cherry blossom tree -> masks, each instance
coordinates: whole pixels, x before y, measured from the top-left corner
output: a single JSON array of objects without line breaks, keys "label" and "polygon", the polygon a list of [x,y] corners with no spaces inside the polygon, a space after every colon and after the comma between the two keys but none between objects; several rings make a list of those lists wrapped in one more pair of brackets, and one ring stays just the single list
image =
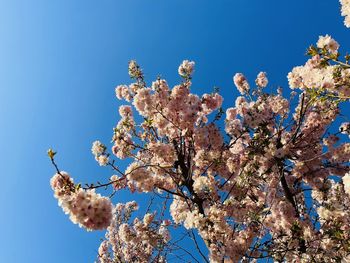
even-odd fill
[{"label": "cherry blossom tree", "polygon": [[[99,165],[112,168],[113,174],[106,183],[76,184],[68,173],[60,170],[55,161],[55,151],[49,150],[48,154],[56,170],[51,182],[54,194],[65,213],[69,214],[71,221],[88,230],[108,229],[98,251],[97,262],[168,262],[173,250],[182,249],[190,262],[255,262],[259,259],[269,259],[278,262],[348,262],[350,257],[350,140],[350,122],[337,123],[343,119],[342,109],[350,100],[350,55],[341,56],[338,44],[330,35],[320,37],[315,45],[308,48],[307,52],[310,57],[304,65],[296,67],[288,74],[289,88],[288,97],[283,96],[281,87],[272,94],[267,93],[268,80],[265,72],[260,72],[253,84],[241,73],[234,74],[233,82],[240,93],[233,106],[225,110],[221,108],[223,100],[218,91],[200,96],[190,93],[195,62],[184,60],[177,71],[183,80],[171,89],[165,80],[158,78],[148,87],[141,68],[135,61],[130,61],[128,71],[133,83],[116,87],[116,97],[127,104],[119,107],[120,120],[114,129],[111,150],[99,140],[92,144],[92,152]],[[135,201],[113,205],[110,197],[102,197],[95,189],[110,187],[115,192],[125,188],[132,193],[155,194],[165,200],[157,211],[147,210],[143,218],[132,216],[139,207]],[[187,237],[194,242],[196,254],[183,248],[170,236],[182,225],[187,231]],[[341,0],[345,24],[350,27],[350,1]],[[118,166],[118,160],[124,160],[130,164],[124,172]],[[208,252],[197,242],[198,236],[202,239]],[[224,131],[218,127],[220,122],[225,124]],[[171,214],[167,219],[166,210]]]}]

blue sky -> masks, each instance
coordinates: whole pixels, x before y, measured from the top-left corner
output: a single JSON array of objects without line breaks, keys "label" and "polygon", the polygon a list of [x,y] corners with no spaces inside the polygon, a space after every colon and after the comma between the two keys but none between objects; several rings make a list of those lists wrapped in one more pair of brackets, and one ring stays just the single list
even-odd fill
[{"label": "blue sky", "polygon": [[[117,84],[128,83],[127,64],[130,59],[135,59],[142,65],[148,82],[154,80],[159,73],[173,85],[178,81],[177,68],[183,59],[196,60],[196,70],[193,81],[193,92],[198,93],[212,92],[214,86],[220,87],[225,99],[224,106],[228,107],[238,95],[232,83],[232,77],[235,72],[244,72],[252,82],[260,70],[267,71],[272,88],[280,85],[287,88],[286,75],[293,66],[304,64],[306,58],[304,54],[307,46],[317,41],[319,35],[329,33],[342,45],[342,51],[350,50],[350,31],[343,26],[343,19],[340,15],[338,1],[320,0],[269,1],[253,0],[222,0],[216,1],[168,0],[103,0],[99,1],[43,0],[0,0],[0,97],[1,181],[0,201],[2,210],[0,218],[1,233],[0,244],[1,262],[25,262],[93,262],[102,232],[89,233],[72,224],[57,205],[49,185],[49,180],[54,172],[46,155],[46,150],[51,147],[58,151],[57,161],[62,169],[70,172],[77,181],[94,181],[106,179],[112,174],[109,170],[98,167],[90,151],[91,144],[96,138],[109,143],[112,133],[112,128],[118,120],[118,103],[114,96],[114,88]],[[120,194],[115,197],[115,201],[133,200],[135,196]]]}]

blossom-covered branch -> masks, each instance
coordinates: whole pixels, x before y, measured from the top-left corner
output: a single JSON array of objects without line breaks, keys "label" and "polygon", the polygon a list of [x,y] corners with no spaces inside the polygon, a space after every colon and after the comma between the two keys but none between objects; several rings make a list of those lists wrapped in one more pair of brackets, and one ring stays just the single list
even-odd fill
[{"label": "blossom-covered branch", "polygon": [[[280,87],[273,95],[265,91],[268,84],[267,74],[263,71],[258,74],[253,86],[242,73],[234,74],[233,81],[240,94],[234,105],[224,112],[222,108],[223,97],[216,91],[201,96],[191,93],[195,62],[185,60],[180,66],[178,72],[183,80],[171,89],[165,79],[158,78],[148,87],[140,66],[133,60],[129,65],[129,76],[136,82],[116,87],[116,97],[120,100],[125,100],[127,104],[119,107],[120,119],[113,131],[111,154],[99,140],[93,143],[92,152],[100,166],[111,166],[114,173],[108,182],[95,184],[82,188],[80,184],[76,185],[67,173],[59,171],[53,159],[54,153],[48,152],[57,172],[51,180],[51,186],[64,211],[69,214],[72,221],[87,229],[107,229],[106,237],[99,249],[98,262],[165,262],[172,249],[176,249],[176,243],[171,241],[169,227],[181,225],[188,231],[200,256],[211,262],[248,262],[261,258],[268,258],[280,262],[339,262],[350,255],[350,145],[348,141],[350,125],[347,121],[336,127],[341,115],[341,103],[348,103],[350,96],[350,72],[349,57],[345,56],[343,60],[339,52],[339,45],[330,35],[320,37],[316,45],[308,47],[310,58],[305,65],[294,68],[287,76],[292,93],[285,98]],[[147,213],[143,218],[131,220],[131,214],[138,208],[135,202],[113,206],[111,200],[96,193],[94,189],[112,186],[115,191],[126,189],[133,193],[156,193],[171,200],[171,204],[163,206],[160,213]],[[197,242],[194,229],[202,239],[209,253],[208,260]],[[131,162],[123,172],[115,164],[114,158]],[[169,209],[171,218],[165,218],[165,209]],[[221,130],[218,123],[224,124],[225,129]]]}]

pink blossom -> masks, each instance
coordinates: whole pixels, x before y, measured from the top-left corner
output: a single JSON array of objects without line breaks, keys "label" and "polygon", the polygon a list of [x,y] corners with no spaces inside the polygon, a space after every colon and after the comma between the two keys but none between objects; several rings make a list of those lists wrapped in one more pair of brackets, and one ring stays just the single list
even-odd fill
[{"label": "pink blossom", "polygon": [[234,83],[238,90],[242,95],[248,93],[250,88],[248,83],[245,77],[242,73],[236,73],[233,78]]}]

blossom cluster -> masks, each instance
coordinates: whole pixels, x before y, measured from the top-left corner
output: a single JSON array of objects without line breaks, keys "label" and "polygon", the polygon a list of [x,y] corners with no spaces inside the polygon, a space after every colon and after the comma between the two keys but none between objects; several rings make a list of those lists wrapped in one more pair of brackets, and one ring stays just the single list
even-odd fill
[{"label": "blossom cluster", "polygon": [[178,70],[179,75],[184,78],[188,78],[189,77],[193,74],[194,70],[194,65],[196,64],[192,61],[184,60],[180,66]]},{"label": "blossom cluster", "polygon": [[101,141],[95,141],[92,146],[91,151],[95,157],[95,159],[99,164],[101,166],[106,166],[108,163],[109,159],[107,154],[105,154],[106,148],[107,147],[100,142]]},{"label": "blossom cluster", "polygon": [[348,0],[340,0],[341,6],[341,15],[345,17],[345,18],[344,22],[345,26],[349,28],[350,26],[350,1]]},{"label": "blossom cluster", "polygon": [[338,61],[339,54],[338,51],[339,45],[331,36],[327,35],[325,36],[320,36],[316,46],[311,46],[308,51],[308,52],[312,57],[308,60],[304,66],[295,67],[288,75],[289,84],[292,89],[299,88],[311,91],[320,95],[326,93],[331,97],[336,97],[342,99],[346,99],[350,97],[350,67],[344,63]]},{"label": "blossom cluster", "polygon": [[343,134],[349,135],[350,137],[350,123],[348,122],[344,122],[346,123],[342,123],[339,128],[339,131]]},{"label": "blossom cluster", "polygon": [[109,198],[103,197],[92,189],[85,190],[79,187],[74,186],[73,180],[68,173],[62,171],[62,172],[55,174],[51,179],[51,186],[54,192],[54,196],[58,199],[58,203],[66,214],[69,214],[71,221],[76,224],[89,230],[99,230],[106,229],[110,224],[112,217],[112,210],[113,206]]},{"label": "blossom cluster", "polygon": [[105,240],[101,242],[98,252],[97,263],[104,263],[121,262],[133,262],[137,263],[150,262],[166,262],[162,252],[166,244],[170,239],[170,235],[167,221],[158,221],[155,214],[147,213],[142,220],[136,218],[130,223],[131,214],[139,208],[135,201],[124,204],[118,203],[113,210],[113,218],[110,226],[108,227]]}]

